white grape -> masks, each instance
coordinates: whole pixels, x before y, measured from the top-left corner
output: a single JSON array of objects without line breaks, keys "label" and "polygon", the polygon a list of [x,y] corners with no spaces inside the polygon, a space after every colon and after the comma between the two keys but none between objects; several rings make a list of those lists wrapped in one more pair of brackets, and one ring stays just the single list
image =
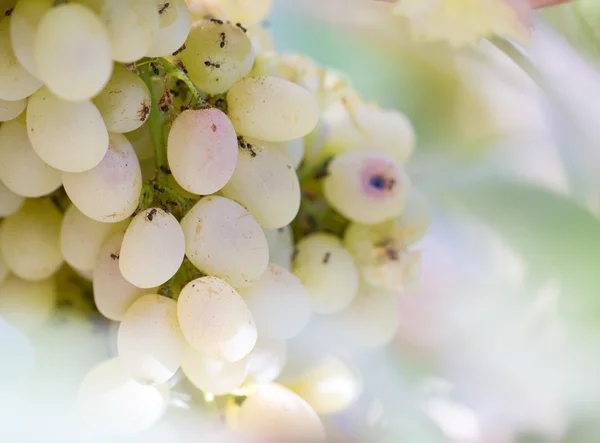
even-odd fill
[{"label": "white grape", "polygon": [[263,229],[269,248],[269,252],[270,262],[275,264],[289,271],[291,268],[292,257],[294,253],[294,242],[292,229],[289,225],[278,229]]},{"label": "white grape", "polygon": [[354,371],[338,358],[333,356],[328,356],[313,367],[298,380],[297,380],[289,387],[310,404],[319,415],[331,414],[343,411],[351,405],[359,396],[361,390],[360,381]]},{"label": "white grape", "polygon": [[252,314],[236,290],[223,280],[215,277],[202,277],[187,284],[181,291],[178,301],[178,316],[182,332],[190,345],[198,351],[213,359],[235,362],[244,358],[253,348],[257,339],[257,330]]},{"label": "white grape", "polygon": [[184,43],[191,29],[191,14],[184,0],[175,0],[167,2],[163,0],[153,0],[159,20],[159,27],[146,55],[150,57],[154,57],[167,56],[179,49]]},{"label": "white grape", "polygon": [[207,195],[218,191],[228,182],[234,172],[238,157],[238,145],[235,130],[227,116],[221,111],[215,108],[201,110],[186,110],[176,118],[169,133],[167,150],[169,165],[173,175],[178,184],[186,190],[195,194]]},{"label": "white grape", "polygon": [[75,206],[87,216],[97,221],[113,223],[126,219],[134,212],[138,205],[142,186],[141,170],[140,165],[134,150],[127,138],[121,134],[110,133],[108,150],[100,163],[91,169],[83,172],[63,172],[62,177],[64,189]]},{"label": "white grape", "polygon": [[133,302],[144,294],[153,291],[151,290],[138,288],[127,281],[122,275],[119,268],[119,260],[122,241],[124,236],[124,232],[120,232],[112,236],[105,242],[100,251],[94,268],[93,279],[93,290],[95,303],[100,313],[109,319],[116,321],[120,321],[129,307],[133,304]]},{"label": "white grape", "polygon": [[224,197],[216,196],[210,196],[202,199],[188,212],[181,222],[186,242],[186,255],[194,266],[207,274],[214,275],[226,280],[235,287],[247,286],[259,279],[266,269],[269,261],[269,253],[268,246],[264,233],[252,215],[238,203]]},{"label": "white grape", "polygon": [[346,309],[328,318],[331,328],[337,332],[345,341],[359,347],[373,348],[385,346],[394,338],[399,326],[399,310],[396,293],[372,287],[362,284],[358,295]]},{"label": "white grape", "polygon": [[316,233],[305,237],[297,243],[297,253],[292,266],[293,273],[298,277],[308,292],[312,309],[319,314],[331,314],[346,308],[357,294],[359,277],[357,268],[351,255],[342,245],[338,238],[330,234]]},{"label": "white grape", "polygon": [[105,0],[101,16],[106,24],[113,59],[118,62],[127,63],[135,62],[147,54],[155,38],[159,25],[159,18],[154,0]]},{"label": "white grape", "polygon": [[230,21],[251,25],[257,24],[265,19],[268,15],[271,9],[274,0],[220,0],[217,4]]},{"label": "white grape", "polygon": [[0,157],[2,161],[0,165],[0,180],[14,192],[25,197],[40,197],[48,194],[59,188],[62,183],[60,172],[42,161],[33,149],[29,140],[24,117],[4,123],[0,129]]},{"label": "white grape", "polygon": [[8,101],[0,99],[0,122],[6,122],[13,119],[17,117],[26,109],[27,103],[25,99],[18,100],[14,101]]},{"label": "white grape", "polygon": [[10,25],[11,17],[8,16],[0,17],[0,99],[11,101],[15,101],[23,99],[29,96],[39,89],[43,85],[40,81],[29,73],[19,62],[13,51],[10,39]]},{"label": "white grape", "polygon": [[150,92],[141,78],[132,72],[121,66],[116,65],[110,79],[102,91],[94,98],[93,102],[102,116],[109,132],[122,133],[133,131],[139,128],[148,118],[150,111],[151,101]]},{"label": "white grape", "polygon": [[250,72],[255,59],[253,47],[251,41],[242,29],[230,23],[205,19],[195,23],[190,32],[185,43],[186,47],[180,56],[188,71],[190,78],[199,89],[209,94],[219,94],[225,92]]},{"label": "white grape", "polygon": [[88,100],[100,92],[110,78],[113,64],[107,30],[99,17],[90,9],[79,4],[63,4],[52,8],[44,15],[38,25],[34,47],[34,56],[36,73],[53,93],[64,100],[75,101]]},{"label": "white grape", "polygon": [[403,211],[406,199],[410,189],[409,179],[401,167],[393,158],[380,154],[361,151],[352,151],[335,156],[328,166],[328,174],[323,181],[324,196],[333,208],[352,221],[367,224],[376,224],[397,217]]},{"label": "white grape", "polygon": [[129,223],[128,219],[118,223],[103,223],[93,220],[86,216],[74,205],[70,205],[66,211],[62,220],[60,238],[60,242],[61,252],[66,262],[78,271],[83,272],[93,271],[101,249],[107,238],[118,232],[124,231]]},{"label": "white grape", "polygon": [[152,159],[153,161],[155,155],[150,132],[149,125],[144,124],[135,130],[126,134],[125,134],[127,138],[131,143],[135,150],[139,160],[141,162],[148,159]]},{"label": "white grape", "polygon": [[55,97],[47,88],[42,88],[29,99],[26,116],[28,133],[33,148],[43,161],[51,166],[62,171],[73,172],[80,172],[88,170],[97,165],[103,158],[108,148],[108,133],[101,115],[93,103],[86,101],[75,103],[65,101]]},{"label": "white grape", "polygon": [[79,388],[78,397],[79,412],[87,425],[94,430],[94,434],[101,432],[108,435],[135,434],[151,427],[162,417],[167,408],[169,394],[167,389],[164,385],[160,387],[140,384],[129,377],[121,362],[117,357],[100,363],[90,370],[86,375]]},{"label": "white grape", "polygon": [[147,208],[136,215],[127,229],[121,248],[119,264],[122,275],[131,283],[138,287],[147,288],[159,286],[171,278],[181,266],[185,253],[185,239],[181,226],[174,216],[159,208]]},{"label": "white grape", "polygon": [[258,145],[263,146],[271,150],[277,150],[286,156],[288,163],[292,165],[294,169],[298,169],[302,162],[304,157],[305,145],[304,138],[299,138],[283,142],[270,142],[251,139],[246,140],[253,145]]},{"label": "white grape", "polygon": [[278,377],[286,363],[287,353],[287,346],[285,341],[260,337],[252,351],[247,358],[248,366],[248,371],[252,379],[256,383],[264,384],[272,382]]},{"label": "white grape", "polygon": [[0,217],[6,217],[16,213],[21,207],[25,201],[24,197],[14,193],[8,188],[0,180]]},{"label": "white grape", "polygon": [[35,40],[39,24],[43,16],[54,5],[54,0],[19,0],[15,6],[11,16],[10,31],[11,44],[16,57],[21,65],[32,75],[36,77],[36,70],[34,58],[34,54]]},{"label": "white grape", "polygon": [[310,318],[311,310],[309,295],[298,278],[288,271],[276,265],[271,263],[260,279],[248,288],[239,288],[238,290],[251,312],[256,322],[257,328],[261,337],[280,339],[289,339],[299,334],[307,324]]},{"label": "white grape", "polygon": [[245,359],[234,362],[226,362],[212,359],[200,353],[192,347],[187,347],[184,356],[182,367],[183,372],[193,385],[202,391],[216,395],[224,395],[240,387],[246,378],[248,370],[248,365]]},{"label": "white grape", "polygon": [[237,132],[243,136],[269,141],[280,142],[291,140],[307,135],[316,127],[319,117],[319,111],[317,102],[311,93],[289,81],[274,77],[248,77],[235,84],[227,93],[228,114]]},{"label": "white grape", "polygon": [[172,377],[182,364],[186,343],[180,329],[177,314],[177,305],[174,300],[155,294],[147,294],[138,299],[127,309],[120,324],[117,338],[118,354],[124,366],[132,378],[144,384],[159,384],[165,382]]},{"label": "white grape", "polygon": [[6,218],[2,226],[0,242],[0,247],[5,263],[13,273],[26,280],[41,280],[46,279],[56,272],[63,262],[59,240],[62,215],[50,201],[45,199],[26,200],[22,208],[16,213]]},{"label": "white grape", "polygon": [[29,332],[41,326],[51,317],[57,298],[57,292],[55,282],[53,278],[36,281],[27,281],[22,279],[15,275],[9,275],[0,285],[0,316],[18,329],[24,332]]},{"label": "white grape", "polygon": [[383,110],[361,104],[351,111],[341,104],[327,111],[323,119],[328,124],[330,129],[325,141],[323,150],[324,154],[330,156],[339,154],[344,152],[360,150],[383,154],[395,159],[400,164],[405,164],[410,158],[415,148],[415,134],[412,125],[405,115],[398,111],[392,110]]},{"label": "white grape", "polygon": [[325,430],[319,417],[309,404],[295,393],[280,385],[274,384],[256,386],[253,392],[244,400],[236,414],[236,430],[242,434],[251,437],[265,439],[276,442],[297,443],[325,443]]},{"label": "white grape", "polygon": [[251,212],[261,226],[267,228],[278,228],[288,225],[296,216],[299,210],[301,197],[299,179],[294,169],[287,161],[286,157],[281,152],[256,145],[245,145],[246,148],[241,147],[234,173],[222,190],[222,195],[240,203]]},{"label": "white grape", "polygon": [[406,201],[404,209],[398,218],[394,220],[394,226],[403,243],[408,246],[413,244],[422,239],[426,233],[431,223],[431,211],[429,205],[425,196],[416,189],[412,188]]}]

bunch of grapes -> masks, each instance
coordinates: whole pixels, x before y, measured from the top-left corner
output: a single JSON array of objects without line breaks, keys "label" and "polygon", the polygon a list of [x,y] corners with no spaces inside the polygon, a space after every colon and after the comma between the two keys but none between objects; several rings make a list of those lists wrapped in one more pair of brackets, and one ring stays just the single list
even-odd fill
[{"label": "bunch of grapes", "polygon": [[429,221],[428,209],[403,169],[416,143],[410,122],[401,114],[364,103],[343,77],[297,54],[278,54],[261,22],[268,12],[270,1],[197,2],[145,0],[2,0],[0,28],[0,315],[27,334],[39,334],[59,306],[94,311],[117,324],[116,355],[93,368],[79,385],[78,408],[91,427],[114,434],[140,432],[159,420],[169,404],[169,388],[186,381],[220,409],[228,425],[243,435],[273,438],[277,441],[325,441],[320,416],[345,410],[360,394],[359,376],[335,351],[297,376],[277,380],[286,369],[287,341],[299,337],[316,317],[330,323],[356,347],[382,347],[391,340],[398,326],[396,295],[412,282],[420,253],[411,246],[423,236]]}]

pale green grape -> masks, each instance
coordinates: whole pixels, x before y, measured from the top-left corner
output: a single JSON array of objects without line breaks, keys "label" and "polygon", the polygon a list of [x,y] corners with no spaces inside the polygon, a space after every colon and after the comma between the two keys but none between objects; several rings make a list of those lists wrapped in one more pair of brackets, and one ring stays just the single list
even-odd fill
[{"label": "pale green grape", "polygon": [[113,66],[107,30],[100,18],[90,8],[77,4],[61,4],[48,11],[39,22],[35,38],[34,51],[35,68],[37,75],[55,95],[65,100],[74,101],[88,100],[100,92],[110,78]]},{"label": "pale green grape", "polygon": [[181,266],[185,253],[185,239],[181,226],[174,216],[159,208],[147,208],[136,215],[127,229],[121,248],[119,264],[122,275],[131,283],[138,287],[149,288],[159,286],[171,278]]},{"label": "pale green grape", "polygon": [[270,262],[275,264],[289,271],[291,268],[291,263],[294,252],[294,242],[292,229],[289,225],[285,227],[276,229],[263,229],[268,244],[269,250]]},{"label": "pale green grape", "polygon": [[215,108],[201,110],[186,110],[176,118],[169,133],[167,150],[169,165],[174,178],[182,188],[195,194],[206,195],[216,192],[224,186],[233,174],[238,157],[238,145],[235,130],[228,117],[221,111]]},{"label": "pale green grape", "polygon": [[15,213],[20,209],[24,202],[24,197],[21,196],[14,193],[8,188],[0,180],[0,217],[6,217],[11,215]]},{"label": "pale green grape", "polygon": [[255,59],[253,47],[251,41],[243,30],[233,24],[220,21],[204,19],[195,23],[190,32],[185,43],[187,48],[181,53],[180,58],[188,70],[190,78],[199,89],[209,94],[219,94],[225,92],[250,72]]},{"label": "pale green grape", "polygon": [[181,222],[186,242],[186,255],[197,268],[210,275],[214,275],[226,280],[235,287],[247,286],[260,278],[267,268],[269,257],[268,245],[264,233],[252,215],[239,204],[229,199],[218,196],[212,196],[201,199],[186,215]]},{"label": "pale green grape", "polygon": [[220,8],[230,21],[235,23],[240,22],[244,24],[252,25],[257,24],[265,19],[268,15],[272,7],[273,0],[220,0],[215,4]]},{"label": "pale green grape", "polygon": [[177,305],[174,300],[155,294],[147,294],[135,301],[127,310],[120,324],[117,338],[118,354],[124,366],[132,378],[144,384],[159,384],[165,382],[172,377],[182,364],[186,343],[180,329],[177,314]]},{"label": "pale green grape", "polygon": [[248,365],[245,359],[234,362],[226,362],[212,359],[200,353],[193,348],[188,346],[185,352],[182,367],[183,372],[193,385],[202,391],[216,395],[224,395],[240,387],[246,378],[248,370]]},{"label": "pale green grape", "polygon": [[150,92],[140,77],[121,66],[116,65],[110,79],[102,91],[94,98],[93,102],[102,116],[108,131],[116,133],[123,133],[133,131],[139,128],[148,118],[150,111],[151,101]]},{"label": "pale green grape", "polygon": [[330,109],[324,116],[324,120],[329,126],[329,131],[325,140],[323,151],[325,156],[330,156],[345,152],[359,150],[380,153],[395,159],[400,164],[404,164],[410,159],[415,147],[415,133],[411,123],[403,113],[393,110],[384,110],[361,104],[351,110],[340,104]]},{"label": "pale green grape", "polygon": [[11,17],[7,16],[0,16],[0,99],[4,100],[13,101],[24,99],[32,94],[40,88],[42,84],[38,79],[33,76],[20,64],[13,51],[10,39],[10,25]]},{"label": "pale green grape", "polygon": [[150,132],[149,125],[144,124],[135,130],[126,134],[125,134],[127,138],[131,143],[137,155],[140,162],[149,159],[153,160],[155,155]]},{"label": "pale green grape", "polygon": [[24,332],[28,332],[40,327],[51,317],[56,302],[57,294],[56,285],[53,278],[44,279],[39,281],[27,281],[22,279],[15,275],[9,275],[0,285],[0,317],[20,330]]},{"label": "pale green grape", "polygon": [[96,166],[103,158],[107,151],[109,144],[107,129],[101,115],[96,107],[89,100],[76,103],[65,101],[56,97],[46,88],[42,88],[29,99],[26,113],[28,134],[33,148],[43,161],[53,167],[62,171],[73,172],[80,172],[88,170]]},{"label": "pale green grape", "polygon": [[361,389],[359,378],[355,372],[342,361],[338,358],[333,356],[328,356],[307,372],[298,380],[293,383],[290,388],[310,404],[317,413],[322,415],[340,412],[346,409],[356,400],[360,393]]},{"label": "pale green grape", "polygon": [[252,314],[236,290],[223,280],[215,277],[202,277],[187,284],[182,290],[178,299],[178,316],[181,329],[186,339],[193,348],[212,359],[234,362],[242,360],[253,348],[257,339],[257,330]]},{"label": "pale green grape", "polygon": [[24,117],[4,123],[0,128],[0,172],[0,180],[14,192],[25,197],[38,197],[46,195],[56,190],[62,184],[60,172],[42,161],[33,149],[29,140]]},{"label": "pale green grape", "polygon": [[100,433],[108,435],[135,434],[151,427],[162,417],[167,408],[169,395],[168,388],[163,385],[159,387],[140,384],[129,377],[120,359],[115,358],[100,363],[90,370],[86,375],[79,388],[78,397],[79,412],[85,423],[96,436]]},{"label": "pale green grape", "polygon": [[100,251],[94,268],[93,279],[93,290],[95,303],[100,313],[111,320],[120,321],[123,317],[128,308],[132,305],[135,300],[145,294],[154,291],[147,289],[142,289],[135,286],[128,282],[122,275],[119,268],[119,260],[122,242],[124,235],[124,231],[112,236],[105,242]]},{"label": "pale green grape", "polygon": [[403,211],[406,199],[410,189],[410,182],[408,177],[397,161],[386,155],[361,151],[351,151],[336,156],[328,165],[328,174],[323,181],[323,189],[325,197],[331,206],[351,221],[367,224],[376,224],[397,217]]},{"label": "pale green grape", "polygon": [[300,280],[308,293],[313,311],[322,314],[331,314],[339,311],[348,306],[357,294],[359,274],[351,255],[342,245],[341,241],[331,234],[317,233],[305,237],[297,243],[297,253],[292,265],[292,271]]},{"label": "pale green grape", "polygon": [[286,80],[274,77],[248,77],[235,84],[227,93],[228,114],[237,132],[244,136],[261,140],[280,142],[291,140],[305,136],[315,128],[318,122],[319,114],[318,104],[311,93],[299,86]]},{"label": "pale green grape", "polygon": [[304,138],[299,138],[283,142],[270,142],[251,139],[245,140],[253,145],[260,145],[272,150],[274,149],[279,151],[284,154],[290,164],[296,169],[298,169],[302,162],[304,157],[305,145]]},{"label": "pale green grape", "polygon": [[5,122],[16,118],[26,109],[27,103],[25,99],[18,100],[14,101],[8,101],[0,99],[0,122]]},{"label": "pale green grape", "polygon": [[256,145],[246,145],[240,149],[236,167],[232,177],[222,189],[222,195],[240,203],[251,212],[261,226],[265,228],[279,228],[288,225],[296,216],[299,210],[301,197],[299,180],[294,169],[287,161],[286,157],[281,152]]},{"label": "pale green grape", "polygon": [[302,331],[310,319],[311,311],[309,296],[299,279],[288,271],[276,265],[271,263],[260,279],[252,285],[246,288],[239,288],[238,290],[254,317],[260,336],[275,339],[289,339],[294,337]]},{"label": "pale green grape", "polygon": [[184,43],[191,29],[191,15],[184,0],[173,0],[166,2],[163,0],[153,0],[155,5],[155,10],[158,15],[159,21],[159,26],[154,38],[146,55],[150,57],[167,56],[179,49]]},{"label": "pale green grape", "polygon": [[128,63],[137,61],[147,54],[157,34],[159,25],[159,16],[156,10],[156,2],[152,0],[104,0],[101,16],[106,24],[113,59],[119,62]]},{"label": "pale green grape", "polygon": [[74,205],[70,205],[66,211],[62,220],[60,238],[60,242],[61,252],[66,262],[78,271],[83,273],[93,271],[101,249],[106,240],[115,233],[124,231],[129,223],[128,219],[118,223],[102,223],[94,220],[86,216]]},{"label": "pale green grape", "polygon": [[28,199],[18,212],[6,218],[2,226],[0,242],[0,250],[6,264],[13,273],[26,280],[42,280],[46,279],[56,272],[63,263],[59,240],[62,215],[50,201],[45,199]]},{"label": "pale green grape", "polygon": [[286,363],[287,353],[287,345],[285,341],[281,340],[259,337],[255,346],[247,358],[249,374],[253,382],[263,384],[273,382],[278,377]]},{"label": "pale green grape", "polygon": [[274,384],[256,386],[255,390],[244,400],[236,414],[235,430],[246,436],[277,442],[296,443],[325,443],[325,431],[322,423],[317,414],[308,403],[295,393],[280,385]]},{"label": "pale green grape", "polygon": [[11,44],[16,57],[21,65],[32,75],[36,76],[36,70],[34,58],[34,52],[35,40],[39,24],[43,16],[54,5],[54,0],[19,0],[16,5],[11,16],[10,31]]},{"label": "pale green grape", "polygon": [[105,156],[98,165],[87,171],[74,173],[66,172],[62,174],[63,185],[66,192],[73,203],[85,215],[100,222],[115,223],[130,217],[138,205],[142,185],[140,165],[134,150],[124,135],[111,133],[109,139],[109,146]]}]

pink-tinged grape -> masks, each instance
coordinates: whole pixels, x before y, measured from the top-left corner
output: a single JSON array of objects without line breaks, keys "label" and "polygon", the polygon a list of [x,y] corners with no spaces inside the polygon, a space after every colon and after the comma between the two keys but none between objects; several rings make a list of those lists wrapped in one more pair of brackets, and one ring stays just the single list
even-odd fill
[{"label": "pink-tinged grape", "polygon": [[59,188],[62,184],[60,171],[53,168],[40,159],[32,147],[28,136],[25,118],[21,117],[2,124],[0,128],[0,171],[0,178],[9,189],[17,194],[27,197],[39,197],[49,194]]},{"label": "pink-tinged grape", "polygon": [[206,19],[195,23],[190,32],[185,43],[186,47],[180,56],[188,71],[190,78],[199,89],[209,94],[218,94],[226,92],[237,82],[249,73],[252,68],[255,58],[253,47],[251,41],[242,29],[229,22],[219,22]]},{"label": "pink-tinged grape", "polygon": [[186,255],[193,265],[204,273],[222,278],[237,288],[248,286],[259,279],[266,269],[269,261],[269,249],[264,233],[255,219],[246,209],[232,200],[219,196],[211,196],[201,199],[185,216],[181,222],[186,242]]},{"label": "pink-tinged grape", "polygon": [[332,314],[340,311],[350,304],[358,292],[359,275],[358,270],[351,255],[343,246],[340,240],[332,234],[316,233],[307,236],[298,242],[296,247],[297,253],[292,264],[292,270],[302,283],[308,293],[312,310],[320,314]]},{"label": "pink-tinged grape", "polygon": [[36,74],[56,96],[69,101],[79,101],[88,100],[100,92],[110,78],[113,66],[107,29],[102,21],[91,9],[79,4],[63,4],[54,7],[44,14],[38,25],[34,46],[34,58]]},{"label": "pink-tinged grape", "polygon": [[231,392],[240,387],[246,378],[248,370],[248,365],[245,359],[234,362],[229,362],[212,359],[202,354],[192,347],[188,346],[184,354],[182,369],[184,373],[193,385],[204,392],[216,395],[223,395]]},{"label": "pink-tinged grape", "polygon": [[109,238],[104,244],[99,252],[93,274],[93,287],[94,299],[96,306],[102,315],[111,320],[120,321],[129,307],[133,304],[133,302],[144,294],[153,292],[153,290],[138,288],[127,281],[122,275],[119,268],[119,262],[121,247],[124,235],[124,230]]},{"label": "pink-tinged grape", "polygon": [[110,133],[108,150],[100,163],[91,169],[83,172],[74,173],[64,172],[62,176],[64,189],[75,206],[88,217],[101,222],[115,223],[130,217],[138,206],[142,185],[141,170],[139,162],[131,144],[123,134]]},{"label": "pink-tinged grape", "polygon": [[280,78],[268,77],[248,77],[235,84],[227,93],[228,114],[237,132],[243,136],[273,142],[284,142],[305,136],[315,128],[319,119],[319,109],[316,100],[311,93],[296,84]]},{"label": "pink-tinged grape", "polygon": [[235,418],[233,426],[238,432],[249,437],[263,439],[274,442],[301,443],[309,442],[314,443],[325,443],[325,430],[319,417],[312,407],[302,398],[285,387],[274,383],[266,385],[257,385],[243,402],[232,414]]},{"label": "pink-tinged grape", "polygon": [[257,325],[258,332],[261,337],[277,339],[289,339],[299,334],[307,324],[310,318],[311,310],[309,295],[299,279],[293,274],[277,265],[271,263],[258,281],[246,288],[238,288],[239,292],[252,313]]},{"label": "pink-tinged grape", "polygon": [[332,207],[349,220],[365,224],[376,224],[399,216],[403,210],[410,188],[410,181],[401,166],[392,158],[384,155],[361,151],[353,151],[338,155],[328,164],[328,174],[322,183],[325,197]]},{"label": "pink-tinged grape", "polygon": [[174,216],[160,208],[147,208],[136,215],[127,229],[121,248],[119,264],[122,275],[131,283],[138,287],[147,288],[159,286],[171,278],[181,266],[185,253],[185,240],[181,226]]},{"label": "pink-tinged grape", "polygon": [[96,166],[103,158],[109,146],[109,139],[106,126],[99,111],[91,101],[69,102],[61,99],[53,95],[45,86],[29,98],[26,115],[28,135],[33,148],[43,161],[53,167],[62,171],[73,172],[80,172],[88,170]]},{"label": "pink-tinged grape", "polygon": [[236,290],[223,280],[215,277],[203,277],[192,281],[183,288],[178,299],[178,316],[181,329],[188,343],[197,351],[212,359],[233,362],[241,361],[253,348],[257,339],[257,330],[252,314]]},{"label": "pink-tinged grape", "polygon": [[117,337],[118,355],[130,376],[139,382],[145,384],[159,384],[165,382],[173,376],[182,364],[184,352],[187,345],[180,329],[177,314],[177,304],[174,300],[155,294],[147,294],[138,299],[127,309],[120,324]]},{"label": "pink-tinged grape", "polygon": [[279,228],[288,225],[296,216],[299,210],[301,197],[299,179],[294,169],[288,162],[284,154],[275,149],[270,149],[257,145],[250,145],[244,144],[240,149],[237,164],[232,177],[222,189],[222,195],[238,202],[250,211],[263,228]]},{"label": "pink-tinged grape", "polygon": [[167,151],[169,164],[174,178],[182,188],[195,194],[206,195],[219,191],[230,179],[234,172],[238,157],[238,144],[235,130],[226,114],[215,108],[201,110],[186,110],[176,118],[169,133]]},{"label": "pink-tinged grape", "polygon": [[28,199],[18,212],[6,218],[2,226],[0,241],[0,248],[4,261],[11,271],[22,279],[34,281],[47,279],[59,269],[63,262],[59,240],[62,215],[49,199]]}]

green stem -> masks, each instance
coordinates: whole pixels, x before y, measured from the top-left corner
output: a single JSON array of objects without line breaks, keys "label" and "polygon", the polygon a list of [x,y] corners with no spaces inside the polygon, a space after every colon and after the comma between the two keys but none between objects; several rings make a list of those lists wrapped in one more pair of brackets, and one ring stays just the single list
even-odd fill
[{"label": "green stem", "polygon": [[164,58],[157,58],[154,62],[158,65],[162,67],[165,71],[168,77],[177,79],[183,81],[191,92],[194,98],[195,102],[197,108],[201,108],[205,109],[210,108],[210,104],[203,99],[200,95],[199,91],[184,71]]},{"label": "green stem", "polygon": [[163,113],[160,109],[158,105],[160,98],[156,98],[155,89],[152,84],[152,73],[150,69],[144,68],[141,72],[140,76],[148,88],[151,94],[151,102],[150,113],[147,122],[150,132],[155,153],[157,177],[158,184],[166,187],[168,179],[168,175],[163,172],[168,169],[168,165],[165,142],[164,135],[164,127],[166,120]]}]

